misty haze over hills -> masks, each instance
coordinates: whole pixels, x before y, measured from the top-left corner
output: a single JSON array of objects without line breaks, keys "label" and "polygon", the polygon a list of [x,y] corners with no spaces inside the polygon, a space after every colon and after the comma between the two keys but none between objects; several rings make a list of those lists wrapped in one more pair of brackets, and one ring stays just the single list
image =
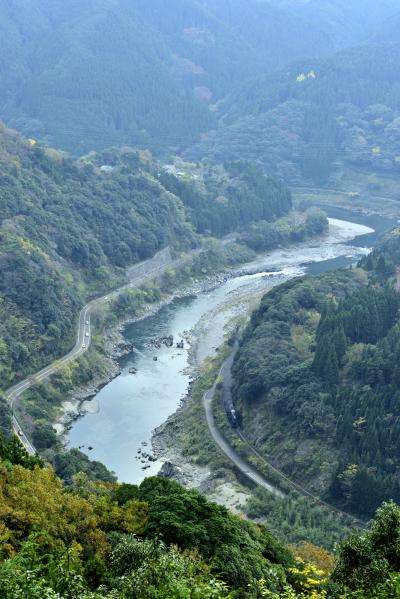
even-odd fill
[{"label": "misty haze over hills", "polygon": [[367,0],[355,2],[264,2],[236,0],[172,0],[167,3],[161,0],[136,0],[65,2],[60,0],[16,3],[2,1],[0,5],[1,56],[0,71],[0,115],[8,125],[15,127],[24,134],[46,140],[51,144],[78,154],[116,144],[127,143],[163,151],[167,147],[182,147],[196,140],[200,134],[217,127],[217,114],[209,108],[237,87],[274,71],[300,58],[318,58],[369,39],[378,31],[379,40],[385,41],[385,21],[396,9],[396,3],[388,0],[377,3]]},{"label": "misty haze over hills", "polygon": [[400,595],[400,0],[0,0],[0,599],[388,599]]}]

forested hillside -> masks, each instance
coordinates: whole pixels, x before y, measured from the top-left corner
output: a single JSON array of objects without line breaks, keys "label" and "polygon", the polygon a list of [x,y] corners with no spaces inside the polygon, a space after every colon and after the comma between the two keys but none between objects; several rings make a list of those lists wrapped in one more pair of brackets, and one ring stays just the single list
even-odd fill
[{"label": "forested hillside", "polygon": [[329,41],[334,43],[335,47],[355,45],[373,36],[381,28],[383,23],[399,12],[399,6],[397,0],[381,0],[377,2],[373,0],[353,0],[349,3],[345,0],[269,0],[272,4],[303,18],[313,24],[318,23],[324,30]]},{"label": "forested hillside", "polygon": [[224,599],[260,599],[267,596],[274,599],[379,598],[393,597],[399,581],[400,508],[392,503],[380,508],[369,530],[363,535],[354,534],[338,548],[336,558],[321,548],[306,542],[286,547],[264,527],[235,516],[223,507],[210,502],[196,490],[187,490],[174,481],[159,477],[145,479],[140,485],[94,482],[81,473],[72,477],[67,487],[49,468],[43,469],[36,459],[28,456],[15,438],[6,444],[0,439],[0,598],[5,599],[62,599]]},{"label": "forested hillside", "polygon": [[199,99],[174,76],[174,59],[162,36],[142,19],[133,2],[108,0],[65,3],[61,0],[50,2],[41,0],[33,5],[25,1],[23,10],[17,5],[3,0],[0,4],[0,16],[3,59],[0,66],[0,118],[23,133],[46,141],[51,145],[67,149],[76,155],[92,150],[125,143],[151,145],[157,137],[162,148],[162,142],[177,143],[191,139],[201,131],[209,128],[213,121],[206,103]]},{"label": "forested hillside", "polygon": [[148,154],[128,149],[92,154],[77,162],[66,155],[24,139],[3,127],[0,131],[0,366],[0,388],[5,388],[24,372],[33,371],[71,346],[79,309],[90,295],[97,295],[124,280],[124,267],[152,256],[160,249],[170,245],[178,249],[186,250],[200,243],[196,232],[220,235],[234,231],[261,218],[271,221],[287,212],[291,205],[290,195],[284,186],[265,176],[259,168],[233,164],[214,169],[201,182],[181,181],[169,174]]},{"label": "forested hillside", "polygon": [[318,183],[326,183],[332,175],[344,165],[379,173],[398,173],[400,166],[400,98],[399,81],[400,47],[398,37],[396,42],[367,45],[344,51],[326,59],[316,59],[297,62],[273,75],[258,79],[252,84],[237,90],[218,106],[219,127],[205,136],[200,144],[189,152],[188,156],[201,157],[206,156],[209,160],[238,159],[259,160],[269,170],[292,182],[306,180]]},{"label": "forested hillside", "polygon": [[2,43],[2,60],[0,64],[0,119],[24,134],[79,155],[91,150],[127,143],[163,152],[173,148],[178,150],[198,139],[200,134],[215,128],[217,121],[213,107],[237,85],[271,72],[295,60],[323,56],[358,42],[392,13],[393,0],[376,3],[368,1],[362,12],[363,18],[357,27],[353,26],[356,10],[344,3],[332,5],[331,1],[292,4],[274,1],[240,0],[170,0],[167,4],[161,0],[111,0],[71,2],[39,0],[33,5],[26,1],[21,5],[0,0],[0,31]]},{"label": "forested hillside", "polygon": [[6,388],[26,368],[34,370],[71,344],[78,312],[91,289],[106,289],[121,277],[123,267],[150,256],[170,243],[178,243],[187,248],[195,241],[181,202],[141,169],[139,165],[120,170],[110,176],[89,165],[78,165],[64,155],[38,146],[3,128],[0,132],[0,161],[1,165],[0,196],[1,215],[0,228],[0,314],[0,387]]},{"label": "forested hillside", "polygon": [[196,491],[186,490],[175,482],[162,478],[148,478],[140,486],[92,483],[82,474],[76,476],[68,488],[49,470],[43,470],[10,444],[6,446],[0,442],[0,531],[0,595],[2,599],[60,597],[74,599],[110,597],[128,599],[195,597],[199,599],[228,597],[228,589],[241,589],[244,597],[259,597],[260,579],[267,578],[269,588],[277,591],[283,588],[287,579],[294,580],[288,568],[295,564],[292,554],[266,530],[232,515],[225,508],[209,502]]},{"label": "forested hillside", "polygon": [[266,175],[261,167],[253,163],[239,161],[211,166],[203,170],[200,181],[182,178],[178,178],[164,171],[160,174],[159,179],[164,187],[181,198],[188,210],[189,217],[198,233],[219,236],[235,231],[240,231],[252,222],[267,221],[271,222],[290,211],[292,204],[291,195],[285,185],[272,177]]},{"label": "forested hillside", "polygon": [[[400,12],[397,0],[34,0],[0,0],[0,599],[384,599],[400,595],[400,226],[387,234],[357,266],[319,275],[294,278],[282,285],[250,276],[222,285],[241,265],[257,259],[257,253],[301,243],[315,236],[328,264],[333,239],[318,239],[329,230],[327,215],[312,205],[316,185],[331,185],[329,197],[342,197],[337,182],[363,180],[363,189],[378,191],[387,179],[395,192],[400,169]],[[99,409],[104,423],[75,438],[74,420]],[[120,373],[125,387],[110,387],[112,418],[97,399],[99,389]],[[123,336],[121,323],[155,313],[155,317]],[[152,418],[180,402],[180,407],[164,426]],[[165,249],[163,267],[139,264]],[[88,456],[112,456],[117,474]],[[293,205],[288,184],[305,186]],[[215,428],[248,465],[229,454]],[[144,478],[157,464],[166,461],[158,477]],[[201,290],[204,302],[190,304],[194,290]],[[138,485],[116,482],[118,477],[142,482]],[[263,483],[247,469],[250,465],[264,477]],[[255,301],[259,307],[248,320],[247,313]],[[261,289],[272,288],[259,303]],[[345,197],[362,196],[358,188]]]},{"label": "forested hillside", "polygon": [[399,422],[399,345],[400,335],[398,277],[400,261],[400,231],[396,229],[356,268],[295,280],[273,290],[265,296],[246,331],[234,368],[236,404],[243,430],[259,450],[275,462],[292,477],[329,501],[366,519],[370,518],[380,503],[391,498],[400,501]]}]

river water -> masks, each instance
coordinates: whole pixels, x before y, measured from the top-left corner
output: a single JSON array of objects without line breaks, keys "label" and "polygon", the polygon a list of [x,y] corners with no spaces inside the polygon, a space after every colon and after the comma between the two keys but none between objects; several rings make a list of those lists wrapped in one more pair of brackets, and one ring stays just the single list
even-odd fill
[{"label": "river water", "polygon": [[[331,209],[330,235],[322,241],[301,247],[274,251],[241,269],[236,275],[212,291],[199,293],[195,296],[176,300],[164,307],[157,313],[127,327],[124,335],[134,346],[136,351],[120,360],[122,373],[102,389],[93,400],[94,410],[75,422],[69,436],[69,447],[80,447],[93,459],[99,460],[116,473],[121,482],[139,483],[147,476],[158,473],[161,463],[147,460],[142,454],[151,454],[151,432],[159,426],[176,410],[187,393],[190,380],[189,357],[189,341],[192,346],[192,354],[198,363],[214,353],[223,340],[228,323],[256,305],[263,293],[275,285],[306,272],[316,273],[350,265],[368,252],[379,233],[393,226],[395,222],[377,217],[357,216],[358,223],[343,220],[350,217],[354,220],[354,214]],[[157,340],[168,335],[174,335],[174,346],[170,349],[163,344],[158,348]],[[184,339],[184,349],[178,349],[175,342]],[[128,371],[133,367],[138,370],[135,375]],[[243,270],[254,273],[243,275]]]}]

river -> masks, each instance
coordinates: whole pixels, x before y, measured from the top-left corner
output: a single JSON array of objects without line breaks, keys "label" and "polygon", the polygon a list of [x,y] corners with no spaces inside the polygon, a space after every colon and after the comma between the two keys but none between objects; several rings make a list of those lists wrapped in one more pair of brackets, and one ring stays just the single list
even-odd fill
[{"label": "river", "polygon": [[[150,461],[144,456],[151,453],[152,431],[163,423],[178,407],[187,394],[192,372],[190,357],[199,363],[214,352],[223,341],[228,323],[253,308],[268,289],[290,278],[309,272],[314,274],[336,268],[349,266],[367,253],[379,234],[397,223],[378,217],[359,215],[356,223],[343,219],[351,217],[354,221],[354,214],[332,208],[330,212],[330,233],[324,240],[299,247],[274,251],[239,269],[233,277],[213,290],[199,293],[195,296],[175,300],[157,313],[127,327],[124,334],[137,350],[120,360],[122,373],[102,389],[94,398],[91,412],[75,422],[69,436],[69,447],[79,447],[93,459],[100,461],[116,473],[121,482],[139,483],[147,476],[156,474],[162,465],[159,461]],[[174,345],[171,349],[163,344],[158,348],[157,340],[168,335],[174,335]],[[184,349],[178,349],[175,342],[184,339]],[[133,367],[138,371],[134,374],[129,372]]]}]

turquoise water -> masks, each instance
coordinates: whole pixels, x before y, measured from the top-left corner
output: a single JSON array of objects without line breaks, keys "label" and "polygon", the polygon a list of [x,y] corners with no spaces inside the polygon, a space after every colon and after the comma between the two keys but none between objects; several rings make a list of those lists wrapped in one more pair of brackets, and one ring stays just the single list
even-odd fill
[{"label": "turquoise water", "polygon": [[[146,476],[157,473],[162,465],[158,462],[141,462],[142,452],[151,453],[151,441],[152,431],[163,423],[177,408],[187,392],[190,379],[188,368],[188,344],[185,339],[184,349],[162,347],[156,348],[152,342],[163,336],[172,334],[176,343],[187,332],[200,327],[202,332],[198,338],[197,355],[200,360],[213,353],[224,337],[224,327],[231,318],[243,310],[242,298],[250,293],[256,295],[283,281],[306,271],[315,273],[352,264],[369,250],[364,247],[373,243],[379,233],[392,224],[386,220],[375,234],[362,236],[354,241],[338,244],[331,243],[273,252],[269,256],[256,260],[255,270],[262,271],[254,275],[236,276],[208,293],[200,293],[195,297],[176,300],[153,315],[126,328],[125,337],[132,342],[137,351],[121,360],[122,374],[102,389],[95,398],[99,406],[98,413],[89,414],[75,422],[69,437],[70,447],[82,446],[91,458],[99,460],[116,473],[120,481],[139,483]],[[283,274],[266,277],[265,272],[281,267]],[[129,374],[130,367],[138,369],[136,374]],[[374,222],[363,219],[364,223],[374,227]],[[94,447],[90,452],[88,446]]]}]

